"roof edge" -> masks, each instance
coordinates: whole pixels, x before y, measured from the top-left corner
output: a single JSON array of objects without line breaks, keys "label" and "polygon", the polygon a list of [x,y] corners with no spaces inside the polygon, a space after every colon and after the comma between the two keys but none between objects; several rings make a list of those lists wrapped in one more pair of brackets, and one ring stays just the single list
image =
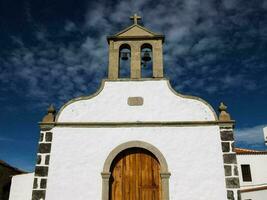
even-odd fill
[{"label": "roof edge", "polygon": [[2,160],[0,160],[0,164],[1,164],[6,167],[10,168],[20,173],[29,173],[25,171],[18,168],[12,166],[6,162]]},{"label": "roof edge", "polygon": [[250,149],[241,148],[237,148],[236,146],[235,151],[237,155],[264,155],[266,154],[267,156],[267,151],[262,151]]},{"label": "roof edge", "polygon": [[[154,32],[153,32],[146,28],[138,24],[134,24],[130,26],[117,33],[113,35],[107,36],[107,38],[108,44],[110,40],[125,39],[149,39],[147,38],[156,39],[162,39],[164,43],[165,36],[162,34],[158,34]],[[118,36],[126,32],[132,28],[134,27],[137,27],[153,35],[151,36]]]}]

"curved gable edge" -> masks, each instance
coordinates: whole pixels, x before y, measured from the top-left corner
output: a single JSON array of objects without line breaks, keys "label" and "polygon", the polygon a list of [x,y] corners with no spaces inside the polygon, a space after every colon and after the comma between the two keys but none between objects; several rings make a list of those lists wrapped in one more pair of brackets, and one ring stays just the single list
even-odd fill
[{"label": "curved gable edge", "polygon": [[94,93],[90,95],[86,96],[82,96],[72,99],[63,105],[58,112],[55,119],[55,122],[58,122],[58,120],[60,116],[60,115],[65,108],[71,104],[72,104],[78,101],[84,100],[88,100],[94,98],[100,94],[104,88],[105,84],[105,82],[107,81],[103,80],[102,79],[101,84],[98,90]]},{"label": "curved gable edge", "polygon": [[[201,98],[194,96],[187,95],[183,95],[177,92],[171,85],[169,80],[168,79],[164,79],[166,82],[166,84],[171,93],[175,95],[177,98],[177,96],[180,98],[193,100],[200,103],[208,108],[208,109],[212,114],[214,118],[214,121],[218,121],[218,118],[216,113],[212,106],[206,101]],[[55,119],[55,122],[58,122],[61,114],[66,107],[70,105],[79,101],[85,100],[89,100],[94,98],[100,94],[103,90],[107,81],[110,81],[103,79],[99,88],[94,94],[86,96],[83,96],[72,99],[63,105],[58,112]],[[140,81],[151,81],[154,79],[147,79],[145,80],[137,80]],[[124,80],[118,80],[121,81],[127,81],[126,79]],[[111,82],[113,82],[112,80]]]},{"label": "curved gable edge", "polygon": [[206,105],[204,106],[207,106],[213,114],[215,122],[216,121],[218,121],[218,117],[215,111],[211,105],[206,101],[203,99],[199,97],[188,95],[183,95],[177,92],[171,85],[169,80],[167,80],[167,83],[168,87],[173,94],[181,98],[188,99],[190,99],[201,102],[202,103]]}]

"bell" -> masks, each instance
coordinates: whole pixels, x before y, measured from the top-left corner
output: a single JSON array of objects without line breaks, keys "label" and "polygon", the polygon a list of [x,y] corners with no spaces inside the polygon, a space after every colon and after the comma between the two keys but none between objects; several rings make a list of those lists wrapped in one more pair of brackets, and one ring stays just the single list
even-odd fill
[{"label": "bell", "polygon": [[146,50],[143,55],[142,60],[145,62],[147,62],[151,60],[150,54],[149,51]]},{"label": "bell", "polygon": [[128,60],[128,53],[126,52],[121,52],[121,59],[124,60]]}]

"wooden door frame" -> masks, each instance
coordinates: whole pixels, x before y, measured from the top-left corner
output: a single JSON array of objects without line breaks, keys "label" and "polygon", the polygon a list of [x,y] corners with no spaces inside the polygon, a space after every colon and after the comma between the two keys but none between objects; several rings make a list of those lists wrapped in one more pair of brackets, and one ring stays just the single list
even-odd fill
[{"label": "wooden door frame", "polygon": [[169,179],[171,174],[168,170],[168,166],[166,160],[161,152],[154,146],[146,142],[140,141],[132,141],[121,144],[112,150],[108,156],[104,164],[103,170],[101,174],[102,178],[102,200],[109,200],[109,181],[111,174],[110,170],[112,162],[118,154],[124,150],[131,148],[142,148],[147,150],[151,152],[158,160],[160,164],[160,174],[162,185],[162,200],[169,200]]}]

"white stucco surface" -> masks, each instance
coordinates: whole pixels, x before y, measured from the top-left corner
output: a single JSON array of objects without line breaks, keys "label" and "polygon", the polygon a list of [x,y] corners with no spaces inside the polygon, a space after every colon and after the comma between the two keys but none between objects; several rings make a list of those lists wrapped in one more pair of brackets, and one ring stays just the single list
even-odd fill
[{"label": "white stucco surface", "polygon": [[[238,165],[239,175],[241,190],[248,189],[263,188],[261,187],[267,186],[267,156],[266,154],[260,155],[254,154],[248,155],[244,155],[240,154],[242,155],[237,155],[237,159]],[[253,200],[263,200],[267,199],[267,189],[263,189],[265,190],[252,191],[248,192],[241,192],[242,200],[250,199]],[[250,165],[250,166],[252,181],[248,182],[244,182],[242,177],[241,166],[243,164]]]},{"label": "white stucco surface", "polygon": [[[237,160],[238,164],[240,181],[241,189],[244,188],[251,188],[251,186],[259,186],[266,185],[267,187],[267,156],[266,154],[262,155],[257,155],[254,154],[250,155],[237,155]],[[250,165],[252,181],[250,182],[244,182],[242,176],[241,169],[241,165],[244,164],[248,164]],[[267,200],[267,195],[266,198]]]},{"label": "white stucco surface", "polygon": [[106,159],[110,152],[119,145],[126,142],[135,140],[147,142],[159,149],[166,159],[171,174],[169,186],[170,196],[170,200],[205,200],[209,199],[226,200],[226,194],[223,164],[219,130],[218,126],[195,126],[193,127],[160,127],[94,128],[85,128],[57,127],[53,128],[53,140],[49,170],[47,189],[47,200],[76,200],[95,199],[100,200],[102,191],[102,182],[101,173]]},{"label": "white stucco surface", "polygon": [[[68,103],[60,113],[57,119],[58,122],[112,122],[125,121],[129,122],[144,121],[215,121],[215,116],[213,111],[209,105],[202,100],[199,99],[175,94],[170,88],[167,80],[147,80],[145,81],[105,81],[103,89],[99,94],[92,98],[87,97],[83,98],[79,98],[71,103]],[[128,97],[142,97],[145,103],[141,106],[129,106],[127,103]]]},{"label": "white stucco surface", "polygon": [[34,173],[28,173],[30,174],[25,174],[13,176],[12,179],[12,184],[11,184],[9,200],[30,200],[32,196],[32,192],[34,176]]},{"label": "white stucco surface", "polygon": [[263,190],[251,192],[241,193],[242,200],[266,200],[267,198],[267,189],[265,190]]}]

